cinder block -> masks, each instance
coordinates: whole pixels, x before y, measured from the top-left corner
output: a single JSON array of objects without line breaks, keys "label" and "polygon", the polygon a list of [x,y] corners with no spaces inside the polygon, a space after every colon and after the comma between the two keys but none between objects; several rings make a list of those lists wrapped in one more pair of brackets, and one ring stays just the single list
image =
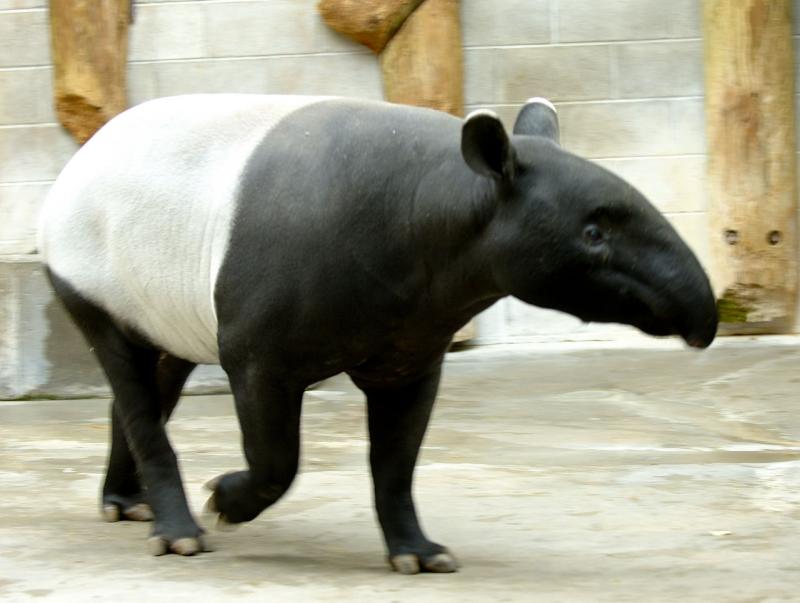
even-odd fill
[{"label": "cinder block", "polygon": [[679,99],[669,101],[674,137],[675,153],[684,154],[703,154],[707,152],[705,127],[705,119],[704,98],[696,99]]},{"label": "cinder block", "polygon": [[26,184],[0,184],[0,215],[2,219],[0,223],[0,255],[9,254],[28,254],[36,252],[36,235],[39,211],[46,195],[52,183],[28,183]]},{"label": "cinder block", "polygon": [[562,145],[571,151],[588,158],[608,158],[673,154],[677,152],[676,136],[671,122],[670,101],[655,100],[638,102],[604,102],[560,105],[559,109]]},{"label": "cinder block", "polygon": [[0,104],[0,125],[54,123],[56,119],[53,106],[53,94],[52,69],[48,67],[29,68],[0,70],[0,90],[3,98]]},{"label": "cinder block", "polygon": [[133,106],[157,97],[156,67],[156,63],[149,62],[135,63],[128,63],[127,74],[127,83],[128,105]]},{"label": "cinder block", "polygon": [[373,98],[382,98],[381,80],[378,63],[369,53],[357,54],[339,54],[316,56],[301,56],[157,63],[152,66],[155,71],[157,96],[165,96],[175,94],[203,92],[237,92],[283,94],[312,94],[354,96]]},{"label": "cinder block", "polygon": [[54,299],[42,267],[35,256],[0,256],[0,399],[7,399],[53,395],[64,397],[88,396],[107,393],[99,368],[90,355],[88,347]]},{"label": "cinder block", "polygon": [[266,83],[264,92],[276,94],[282,93],[297,94],[338,95],[378,99],[383,99],[382,83],[379,64],[371,52],[367,51],[361,54],[351,54],[273,58],[264,60]]},{"label": "cinder block", "polygon": [[0,12],[0,67],[38,66],[50,64],[50,47],[49,28],[46,9],[34,9],[19,11]]},{"label": "cinder block", "polygon": [[532,44],[543,44],[550,42],[550,0],[497,0],[490,2],[483,0],[462,0],[461,7],[462,37],[464,46],[492,46]]},{"label": "cinder block", "polygon": [[53,180],[76,150],[78,146],[68,134],[59,125],[37,125],[33,126],[10,126],[0,127],[0,183],[8,183]]},{"label": "cinder block", "polygon": [[129,61],[151,60],[159,60],[202,57],[207,55],[207,24],[205,16],[205,3],[196,3],[174,4],[170,3],[137,5],[135,9],[135,19],[129,30]]},{"label": "cinder block", "polygon": [[610,54],[608,46],[592,45],[588,46],[558,46],[470,49],[465,49],[465,104],[491,103],[496,104],[519,103],[532,96],[543,96],[555,101],[604,99],[611,96]]},{"label": "cinder block", "polygon": [[37,8],[44,8],[47,4],[47,0],[0,0],[0,10],[15,10]]},{"label": "cinder block", "polygon": [[704,91],[703,72],[703,49],[701,41],[661,41],[657,42],[622,44],[615,46],[619,77],[618,87],[621,98],[641,98],[671,96],[702,96]]},{"label": "cinder block", "polygon": [[706,155],[701,155],[674,157],[639,157],[616,159],[601,159],[596,162],[614,172],[629,182],[639,190],[663,212],[692,212],[707,211],[707,196],[705,175]]},{"label": "cinder block", "polygon": [[[59,398],[105,396],[110,394],[106,380],[88,345],[53,294],[37,256],[0,256],[0,399],[55,397]],[[215,366],[206,366],[197,368],[186,388],[186,393],[228,392],[227,379],[221,369]]]},{"label": "cinder block", "polygon": [[663,0],[553,0],[558,2],[558,39],[562,42],[572,42],[700,37],[701,33],[701,3],[694,0],[672,0],[668,2]]},{"label": "cinder block", "polygon": [[150,71],[154,84],[154,97],[161,97],[181,94],[226,92],[241,93],[258,93],[264,88],[265,74],[259,60],[230,59],[226,60],[203,60],[174,61],[145,64],[140,67],[140,74]]},{"label": "cinder block", "polygon": [[483,49],[465,48],[463,52],[464,87],[465,107],[477,105],[482,106],[500,103],[495,99],[498,95],[494,89],[494,83],[496,79],[495,72],[496,67],[495,60],[497,56],[494,49]]},{"label": "cinder block", "polygon": [[689,213],[666,214],[666,217],[684,240],[696,255],[704,269],[710,274],[712,270],[710,248],[710,241],[709,218],[707,212],[693,212]]},{"label": "cinder block", "polygon": [[324,24],[316,8],[317,0],[275,0],[268,2],[235,2],[207,3],[206,8],[206,17],[208,25],[208,56],[225,57],[277,55],[362,50],[362,46],[334,32]]}]

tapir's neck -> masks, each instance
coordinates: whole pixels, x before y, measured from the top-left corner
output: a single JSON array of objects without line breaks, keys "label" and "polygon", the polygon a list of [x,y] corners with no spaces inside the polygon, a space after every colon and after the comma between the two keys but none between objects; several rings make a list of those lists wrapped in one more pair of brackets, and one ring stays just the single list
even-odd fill
[{"label": "tapir's neck", "polygon": [[423,171],[413,196],[400,202],[408,203],[414,254],[418,254],[424,264],[428,299],[430,311],[464,322],[505,295],[494,280],[491,268],[492,264],[491,242],[489,238],[490,226],[495,214],[498,192],[496,183],[471,171],[459,154],[443,154],[441,161]]}]

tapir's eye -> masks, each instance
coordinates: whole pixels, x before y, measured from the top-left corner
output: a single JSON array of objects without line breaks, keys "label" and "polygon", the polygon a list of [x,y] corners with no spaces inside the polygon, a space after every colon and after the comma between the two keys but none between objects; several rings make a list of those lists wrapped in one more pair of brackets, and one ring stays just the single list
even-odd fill
[{"label": "tapir's eye", "polygon": [[598,245],[602,243],[605,239],[604,235],[602,231],[597,225],[592,224],[585,227],[583,233],[584,239],[588,244],[593,245]]}]

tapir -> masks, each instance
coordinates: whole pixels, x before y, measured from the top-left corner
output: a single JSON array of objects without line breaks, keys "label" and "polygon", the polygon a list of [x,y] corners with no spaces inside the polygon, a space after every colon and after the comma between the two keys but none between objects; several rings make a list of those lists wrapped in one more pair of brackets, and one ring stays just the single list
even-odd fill
[{"label": "tapir", "polygon": [[534,98],[521,108],[510,136],[496,114],[482,109],[463,119],[432,110],[374,101],[329,97],[218,94],[177,96],[145,102],[113,118],[76,153],[55,182],[43,207],[39,248],[55,292],[92,348],[112,387],[110,454],[101,503],[106,519],[152,519],[151,552],[190,555],[204,550],[203,531],[190,512],[165,426],[189,374],[197,364],[220,364],[229,380],[241,429],[247,468],[212,480],[209,508],[228,524],[251,521],[288,491],[298,469],[301,400],[308,385],[344,372],[366,396],[374,502],[392,567],[403,573],[456,571],[457,561],[446,547],[428,539],[420,527],[412,495],[413,472],[439,384],[443,360],[456,330],[506,295],[592,321],[625,323],[655,336],[680,335],[691,347],[707,347],[718,329],[715,298],[700,263],[668,222],[646,198],[618,176],[560,147],[558,116],[551,102]]}]

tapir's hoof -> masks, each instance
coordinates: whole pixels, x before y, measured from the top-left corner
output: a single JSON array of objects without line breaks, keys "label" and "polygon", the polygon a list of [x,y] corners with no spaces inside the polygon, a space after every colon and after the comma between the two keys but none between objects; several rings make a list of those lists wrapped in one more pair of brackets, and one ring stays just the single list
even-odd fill
[{"label": "tapir's hoof", "polygon": [[204,488],[212,492],[214,492],[219,484],[221,480],[227,473],[215,477],[209,480],[204,484]]},{"label": "tapir's hoof", "polygon": [[217,515],[216,528],[217,530],[230,532],[236,530],[240,524],[229,522],[224,514],[220,513],[217,507],[215,497],[213,493],[204,506],[203,511],[209,515]]},{"label": "tapir's hoof", "polygon": [[154,516],[149,506],[145,503],[138,503],[125,507],[118,504],[106,502],[102,508],[102,515],[105,521],[110,522],[117,522],[122,520],[139,521],[147,522],[153,520]]},{"label": "tapir's hoof", "polygon": [[453,555],[448,552],[442,552],[426,557],[422,557],[415,554],[401,554],[390,557],[389,561],[394,571],[402,574],[409,575],[416,574],[421,572],[442,573],[449,573],[456,572],[459,566],[458,562]]},{"label": "tapir's hoof", "polygon": [[160,535],[154,535],[148,539],[148,550],[154,556],[160,556],[171,552],[183,556],[192,556],[204,552],[211,552],[213,549],[206,543],[204,538],[200,536],[193,538],[186,537],[177,539],[172,542]]},{"label": "tapir's hoof", "polygon": [[224,514],[220,512],[216,499],[215,491],[220,481],[224,475],[221,475],[207,482],[204,487],[212,492],[212,493],[203,508],[204,513],[211,515],[217,515],[216,529],[220,531],[233,531],[239,527],[239,524],[228,521]]}]

